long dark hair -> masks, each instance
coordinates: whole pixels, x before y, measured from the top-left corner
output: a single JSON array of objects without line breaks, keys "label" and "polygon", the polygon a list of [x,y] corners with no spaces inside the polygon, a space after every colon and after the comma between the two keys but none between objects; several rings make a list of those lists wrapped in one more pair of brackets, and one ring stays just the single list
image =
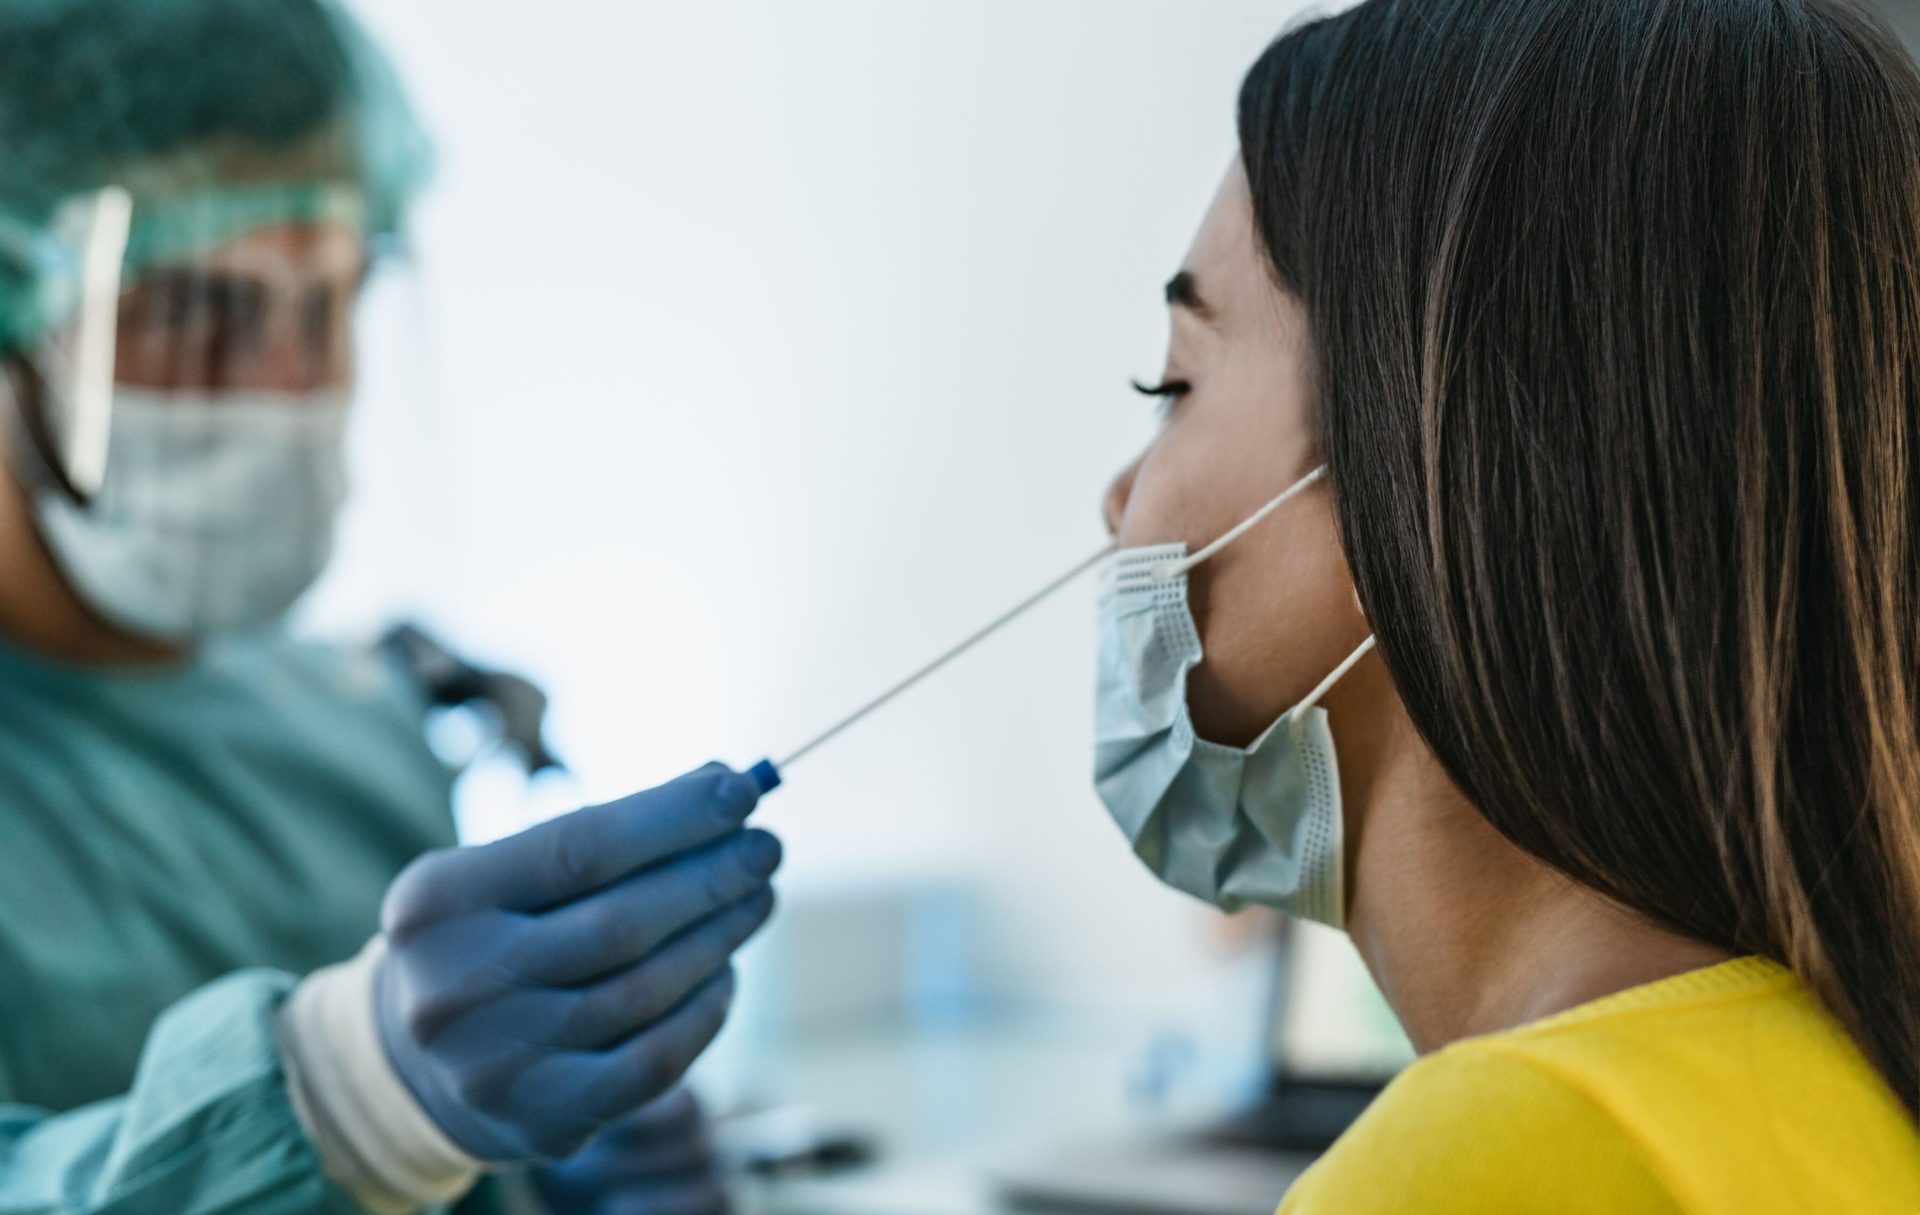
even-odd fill
[{"label": "long dark hair", "polygon": [[1260,233],[1279,279],[1309,314],[1324,440],[1344,547],[1391,676],[1414,722],[1471,803],[1512,842],[1590,888],[1694,938],[1787,963],[1847,1028],[1910,1112],[1920,1114],[1920,77],[1894,41],[1868,18],[1832,0],[1375,0],[1283,35],[1251,71],[1240,98],[1241,141]]}]

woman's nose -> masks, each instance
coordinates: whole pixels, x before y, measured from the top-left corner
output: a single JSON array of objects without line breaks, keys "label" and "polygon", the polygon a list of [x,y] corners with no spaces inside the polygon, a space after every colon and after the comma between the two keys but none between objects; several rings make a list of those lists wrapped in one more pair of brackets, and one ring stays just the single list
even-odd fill
[{"label": "woman's nose", "polygon": [[1109,485],[1104,496],[1102,506],[1104,523],[1110,536],[1117,538],[1140,466],[1141,460],[1137,458],[1118,474]]}]

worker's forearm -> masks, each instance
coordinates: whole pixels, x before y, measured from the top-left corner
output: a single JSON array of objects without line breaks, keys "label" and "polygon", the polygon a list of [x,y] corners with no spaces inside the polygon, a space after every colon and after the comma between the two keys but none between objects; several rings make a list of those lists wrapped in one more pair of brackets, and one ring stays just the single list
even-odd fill
[{"label": "worker's forearm", "polygon": [[124,1095],[61,1114],[26,1106],[0,1106],[0,1215],[83,1215],[105,1211],[163,1211],[173,1215],[311,1215],[358,1212],[363,1208],[329,1179],[291,1104],[275,1029],[275,1010],[295,984],[292,976],[266,970],[233,975],[193,992],[162,1014],[147,1038],[132,1086]]}]

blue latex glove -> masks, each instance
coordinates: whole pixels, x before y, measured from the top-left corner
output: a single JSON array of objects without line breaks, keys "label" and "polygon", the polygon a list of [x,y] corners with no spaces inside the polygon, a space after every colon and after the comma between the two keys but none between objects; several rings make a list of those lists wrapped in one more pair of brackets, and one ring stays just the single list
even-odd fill
[{"label": "blue latex glove", "polygon": [[398,876],[382,907],[387,949],[374,983],[377,1024],[392,1063],[431,1117],[464,1150],[483,1161],[506,1163],[570,1156],[598,1132],[667,1093],[722,1026],[734,987],[729,957],[766,921],[774,902],[768,880],[780,861],[779,843],[765,832],[741,828],[761,793],[755,780],[715,763],[658,788],[564,816],[489,845],[431,852]]},{"label": "blue latex glove", "polygon": [[533,1184],[551,1215],[725,1215],[730,1210],[700,1107],[688,1090],[681,1089],[605,1129],[574,1157],[534,1171]]}]

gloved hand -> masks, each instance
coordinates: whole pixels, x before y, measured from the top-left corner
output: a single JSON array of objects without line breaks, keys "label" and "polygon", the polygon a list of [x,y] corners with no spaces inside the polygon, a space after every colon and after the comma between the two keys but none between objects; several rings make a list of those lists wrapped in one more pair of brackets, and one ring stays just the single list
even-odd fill
[{"label": "gloved hand", "polygon": [[449,1138],[480,1161],[507,1163],[570,1156],[603,1128],[667,1093],[721,1027],[734,989],[729,957],[766,921],[774,902],[768,880],[781,859],[775,838],[741,826],[761,794],[755,780],[714,763],[662,786],[610,804],[583,809],[489,845],[432,852],[410,865],[392,884],[382,910],[387,949],[374,980],[375,1015],[383,1045],[402,1079]]},{"label": "gloved hand", "polygon": [[725,1215],[729,1208],[700,1106],[684,1087],[603,1130],[576,1156],[533,1171],[533,1184],[551,1215]]}]

